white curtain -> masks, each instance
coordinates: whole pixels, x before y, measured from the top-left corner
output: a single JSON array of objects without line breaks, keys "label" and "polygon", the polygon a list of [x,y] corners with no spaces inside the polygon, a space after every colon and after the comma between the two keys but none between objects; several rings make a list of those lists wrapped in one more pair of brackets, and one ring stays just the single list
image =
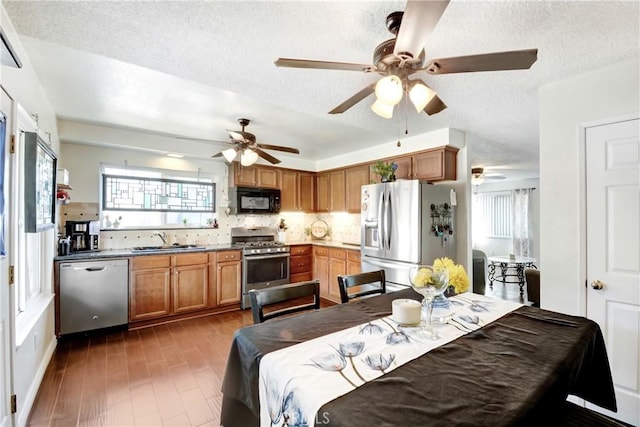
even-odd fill
[{"label": "white curtain", "polygon": [[512,231],[513,253],[517,256],[531,257],[532,253],[532,248],[533,244],[532,239],[532,219],[530,203],[530,194],[533,189],[518,189],[512,191],[512,225]]}]

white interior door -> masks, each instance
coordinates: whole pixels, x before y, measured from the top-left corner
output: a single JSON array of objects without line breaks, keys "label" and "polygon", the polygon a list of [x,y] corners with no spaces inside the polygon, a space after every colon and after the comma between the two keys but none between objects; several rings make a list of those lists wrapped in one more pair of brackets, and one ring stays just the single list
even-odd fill
[{"label": "white interior door", "polygon": [[8,238],[8,225],[9,199],[8,194],[10,187],[8,180],[10,175],[8,171],[9,165],[9,151],[8,147],[10,138],[12,101],[1,88],[0,91],[0,120],[4,120],[4,139],[0,146],[3,151],[4,155],[0,155],[0,170],[3,174],[0,178],[0,186],[2,186],[0,205],[0,237],[2,248],[0,248],[0,427],[13,426],[14,417],[11,412],[10,397],[13,392],[12,381],[13,340],[11,332],[13,328],[12,300],[11,289],[8,283],[9,259],[8,252],[10,245]]},{"label": "white interior door", "polygon": [[618,412],[609,415],[640,427],[640,140],[639,135],[640,119],[587,128],[586,133],[587,248],[587,316],[599,323],[604,335],[616,390]]}]

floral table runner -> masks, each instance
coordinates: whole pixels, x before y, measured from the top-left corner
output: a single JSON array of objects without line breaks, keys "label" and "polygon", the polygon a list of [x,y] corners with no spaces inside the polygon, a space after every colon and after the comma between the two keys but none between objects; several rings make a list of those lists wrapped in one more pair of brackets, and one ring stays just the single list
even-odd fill
[{"label": "floral table runner", "polygon": [[388,316],[263,355],[260,364],[259,375],[260,423],[262,427],[269,427],[273,425],[313,425],[318,410],[322,405],[359,387],[434,349],[487,324],[518,308],[521,304],[467,292],[450,298],[453,313],[444,324],[434,325],[439,335],[437,340],[428,339],[420,333],[420,327],[408,327],[397,324]]}]

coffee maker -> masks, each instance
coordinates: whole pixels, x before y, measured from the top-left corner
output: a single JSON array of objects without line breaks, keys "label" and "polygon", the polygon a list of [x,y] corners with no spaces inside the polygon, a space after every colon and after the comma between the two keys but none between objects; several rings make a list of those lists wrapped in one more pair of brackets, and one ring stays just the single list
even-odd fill
[{"label": "coffee maker", "polygon": [[65,226],[66,235],[70,240],[71,252],[88,251],[99,250],[99,239],[100,225],[99,221],[66,221]]}]

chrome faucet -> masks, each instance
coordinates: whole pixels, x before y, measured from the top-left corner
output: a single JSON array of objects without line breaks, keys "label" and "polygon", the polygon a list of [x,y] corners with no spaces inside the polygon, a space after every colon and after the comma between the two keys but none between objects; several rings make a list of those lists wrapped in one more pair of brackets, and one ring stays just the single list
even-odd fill
[{"label": "chrome faucet", "polygon": [[159,236],[163,243],[163,245],[167,245],[167,236],[165,232],[161,231],[154,231],[150,237]]}]

